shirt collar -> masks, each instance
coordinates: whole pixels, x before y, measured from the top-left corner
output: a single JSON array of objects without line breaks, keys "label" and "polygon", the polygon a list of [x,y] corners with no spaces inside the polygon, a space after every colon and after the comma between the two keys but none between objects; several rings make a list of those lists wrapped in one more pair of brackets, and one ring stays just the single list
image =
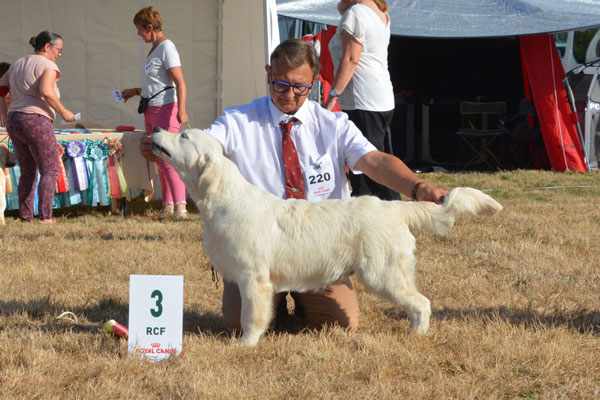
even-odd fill
[{"label": "shirt collar", "polygon": [[289,115],[284,113],[276,107],[269,95],[269,108],[271,117],[271,121],[274,126],[278,126],[281,121],[287,122],[291,117],[294,117],[304,125],[308,117],[308,105],[309,101],[308,98],[300,108],[294,115]]}]

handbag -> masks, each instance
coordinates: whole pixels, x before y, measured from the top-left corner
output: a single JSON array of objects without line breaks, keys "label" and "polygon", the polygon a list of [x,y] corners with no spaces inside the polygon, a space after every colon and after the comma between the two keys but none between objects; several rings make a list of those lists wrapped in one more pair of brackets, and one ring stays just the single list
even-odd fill
[{"label": "handbag", "polygon": [[141,96],[137,112],[142,115],[145,111],[148,105],[149,101],[155,97],[159,94],[166,90],[175,88],[173,87],[175,86],[167,86],[155,94],[148,98],[143,97]]}]

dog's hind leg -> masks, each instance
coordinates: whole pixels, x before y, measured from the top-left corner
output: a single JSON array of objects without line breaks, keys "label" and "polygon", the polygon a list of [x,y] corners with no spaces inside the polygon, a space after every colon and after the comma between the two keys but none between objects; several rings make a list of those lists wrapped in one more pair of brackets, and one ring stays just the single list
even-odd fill
[{"label": "dog's hind leg", "polygon": [[272,308],[273,304],[273,288],[268,278],[264,277],[258,277],[245,282],[238,282],[241,299],[241,313],[240,320],[243,332],[242,337],[242,342],[247,345],[253,346],[257,344],[261,335],[266,331],[273,316],[273,312]]},{"label": "dog's hind leg", "polygon": [[408,313],[410,320],[410,328],[412,332],[420,334],[426,333],[429,327],[429,319],[431,314],[430,301],[424,296],[418,292],[415,282],[414,275],[414,268],[415,260],[412,254],[403,253],[398,257],[398,261],[392,265],[382,268],[378,266],[372,265],[367,270],[357,274],[358,278],[363,282],[369,291],[381,298],[392,302],[403,308]]}]

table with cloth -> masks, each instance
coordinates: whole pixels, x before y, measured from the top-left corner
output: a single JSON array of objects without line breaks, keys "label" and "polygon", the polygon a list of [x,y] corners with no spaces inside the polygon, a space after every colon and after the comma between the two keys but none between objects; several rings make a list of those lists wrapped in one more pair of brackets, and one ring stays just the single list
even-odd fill
[{"label": "table with cloth", "polygon": [[[142,131],[128,131],[75,129],[55,130],[60,159],[60,171],[53,203],[53,209],[78,205],[101,206],[115,205],[117,199],[130,199],[144,196],[146,201],[150,201],[154,194],[153,178],[157,175],[156,164],[143,158],[139,150],[139,141],[146,133]],[[18,196],[17,192],[20,169],[17,165],[6,170],[7,182],[6,188],[7,210],[18,210]],[[13,150],[5,131],[0,131],[0,142],[8,145]],[[35,203],[35,212],[37,215],[37,193]]]}]

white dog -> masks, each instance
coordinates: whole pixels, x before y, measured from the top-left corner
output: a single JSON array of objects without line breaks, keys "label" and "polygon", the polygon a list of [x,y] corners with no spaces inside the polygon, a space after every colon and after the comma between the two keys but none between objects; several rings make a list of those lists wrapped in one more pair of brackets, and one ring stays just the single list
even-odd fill
[{"label": "white dog", "polygon": [[204,248],[213,265],[225,278],[238,284],[242,301],[241,308],[242,342],[254,346],[268,326],[272,316],[272,297],[274,293],[286,291],[304,292],[322,289],[353,274],[373,293],[402,307],[409,314],[411,331],[424,334],[429,328],[430,301],[418,292],[415,282],[415,239],[409,229],[420,228],[444,235],[454,224],[454,214],[463,212],[479,215],[494,215],[503,207],[489,196],[473,188],[455,188],[446,197],[443,205],[426,202],[385,201],[369,196],[319,202],[293,199],[283,200],[248,183],[233,162],[226,158],[218,141],[202,130],[190,129],[176,135],[156,127],[152,137],[152,152],[172,164],[184,182],[190,195],[196,203],[202,219]]},{"label": "white dog", "polygon": [[4,214],[6,207],[6,177],[4,171],[5,168],[13,167],[16,163],[16,155],[14,152],[10,152],[7,146],[3,145],[0,148],[0,225],[5,225],[5,221]]}]

